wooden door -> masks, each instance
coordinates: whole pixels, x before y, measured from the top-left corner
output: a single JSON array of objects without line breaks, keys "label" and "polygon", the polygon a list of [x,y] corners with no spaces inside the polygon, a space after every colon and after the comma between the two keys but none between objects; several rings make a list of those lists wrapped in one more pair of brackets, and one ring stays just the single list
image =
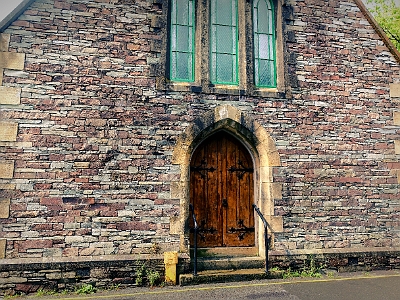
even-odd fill
[{"label": "wooden door", "polygon": [[[206,139],[194,152],[190,166],[190,201],[193,206],[199,227],[198,242],[198,247],[221,247],[254,246],[255,242],[253,204],[253,165],[251,157],[246,148],[234,137],[224,132],[219,132]],[[191,230],[190,240],[193,246],[193,230]],[[193,222],[191,217],[190,225],[193,229]]]}]

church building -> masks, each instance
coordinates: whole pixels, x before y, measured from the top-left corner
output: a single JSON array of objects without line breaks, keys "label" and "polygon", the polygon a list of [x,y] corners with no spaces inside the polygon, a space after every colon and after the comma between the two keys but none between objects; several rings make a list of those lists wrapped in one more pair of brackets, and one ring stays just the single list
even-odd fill
[{"label": "church building", "polygon": [[[67,288],[84,280],[101,285],[134,282],[137,268],[142,262],[163,273],[165,253],[171,256],[179,274],[191,272],[195,239],[198,250],[211,256],[243,256],[263,260],[267,254],[270,265],[283,267],[304,262],[311,257],[328,268],[339,269],[400,268],[400,55],[360,0],[24,0],[0,25],[0,295],[9,289],[30,293],[44,284]],[[268,223],[266,235],[263,219]]]}]

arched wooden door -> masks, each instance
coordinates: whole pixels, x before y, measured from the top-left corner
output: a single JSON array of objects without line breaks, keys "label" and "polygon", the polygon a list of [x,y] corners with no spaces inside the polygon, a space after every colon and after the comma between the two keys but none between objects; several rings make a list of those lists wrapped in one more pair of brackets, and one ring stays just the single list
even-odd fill
[{"label": "arched wooden door", "polygon": [[[190,201],[194,208],[195,214],[200,228],[198,238],[198,247],[222,247],[251,246],[255,245],[253,202],[253,163],[249,152],[239,141],[229,134],[224,132],[219,132],[206,139],[194,152],[190,166]],[[191,231],[190,239],[193,246],[193,231]],[[193,222],[191,218],[191,225],[193,229]]]}]

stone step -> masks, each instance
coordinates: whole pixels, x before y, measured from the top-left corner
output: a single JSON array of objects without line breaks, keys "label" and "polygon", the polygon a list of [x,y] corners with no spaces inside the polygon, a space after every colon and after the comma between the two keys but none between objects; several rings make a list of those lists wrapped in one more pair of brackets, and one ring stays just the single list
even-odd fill
[{"label": "stone step", "polygon": [[[250,257],[211,257],[213,258],[205,257],[199,257],[197,261],[197,271],[216,270],[230,270],[253,269],[261,269],[265,268],[265,259],[257,256],[252,256]],[[191,267],[193,271],[194,266],[194,262],[192,258]]]},{"label": "stone step", "polygon": [[192,274],[181,274],[179,277],[179,283],[181,286],[212,283],[235,282],[265,279],[281,278],[282,274],[274,273],[266,273],[264,269],[241,269],[239,270],[213,270],[201,271],[195,276]]},{"label": "stone step", "polygon": [[[212,248],[198,248],[197,251],[197,256],[200,257],[242,257],[257,256],[258,250],[256,247],[214,247]],[[193,256],[194,248],[190,249],[191,256]]]}]

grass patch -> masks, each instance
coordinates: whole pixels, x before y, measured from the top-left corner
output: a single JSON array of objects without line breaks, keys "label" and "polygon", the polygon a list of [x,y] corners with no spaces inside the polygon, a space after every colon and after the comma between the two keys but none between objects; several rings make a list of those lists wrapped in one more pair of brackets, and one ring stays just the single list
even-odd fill
[{"label": "grass patch", "polygon": [[92,294],[96,292],[96,288],[92,285],[90,284],[84,284],[75,290],[76,295],[77,294]]},{"label": "grass patch", "polygon": [[309,256],[308,260],[307,260],[302,268],[298,270],[293,270],[293,269],[289,267],[288,269],[284,270],[280,270],[279,268],[275,267],[270,269],[271,274],[272,273],[282,273],[282,278],[286,279],[298,277],[307,277],[318,278],[322,277],[321,270],[325,267],[321,264],[317,265],[313,256]]}]

